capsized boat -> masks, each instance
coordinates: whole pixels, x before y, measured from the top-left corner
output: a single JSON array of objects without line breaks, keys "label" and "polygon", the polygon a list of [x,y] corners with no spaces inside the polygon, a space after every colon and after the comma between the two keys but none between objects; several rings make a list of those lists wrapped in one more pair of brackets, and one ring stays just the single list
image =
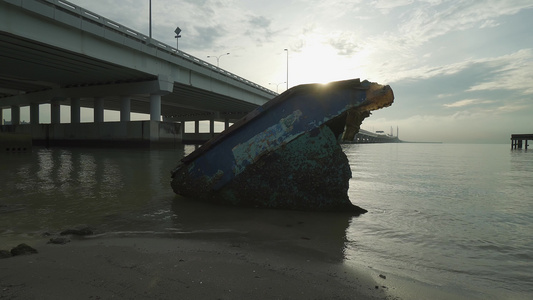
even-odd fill
[{"label": "capsized boat", "polygon": [[335,211],[348,211],[358,214],[367,211],[351,203],[348,194],[351,171],[348,160],[340,145],[339,140],[353,140],[363,120],[370,115],[370,111],[389,106],[393,103],[394,96],[391,87],[384,85],[354,79],[324,84],[307,84],[294,87],[254,110],[216,137],[210,140],[181,160],[180,164],[172,171],[171,185],[175,193],[189,198],[231,205],[302,210]]}]

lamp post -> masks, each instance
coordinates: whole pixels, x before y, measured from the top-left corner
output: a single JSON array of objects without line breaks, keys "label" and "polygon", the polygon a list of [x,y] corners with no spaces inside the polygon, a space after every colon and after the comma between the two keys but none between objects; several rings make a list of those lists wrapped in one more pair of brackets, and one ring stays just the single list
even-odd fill
[{"label": "lamp post", "polygon": [[286,88],[288,91],[289,81],[289,65],[288,63],[289,51],[288,49],[284,49],[285,52],[286,50],[287,56],[287,69]]},{"label": "lamp post", "polygon": [[278,88],[280,84],[283,84],[287,82],[283,82],[279,83],[275,84],[277,83],[269,83],[269,85],[276,85],[276,91],[278,94]]},{"label": "lamp post", "polygon": [[231,53],[227,52],[229,53],[225,53],[218,56],[209,56],[208,54],[207,58],[211,58],[212,57],[216,58],[217,62],[217,67],[219,67],[219,61],[220,57],[225,55],[229,55]]},{"label": "lamp post", "polygon": [[151,40],[152,36],[152,7],[151,2],[153,1],[149,0],[149,36]]},{"label": "lamp post", "polygon": [[181,37],[180,33],[181,31],[180,27],[177,27],[174,32],[176,33],[175,39],[176,37],[177,41],[177,45],[176,49],[178,50],[179,46],[179,38]]}]

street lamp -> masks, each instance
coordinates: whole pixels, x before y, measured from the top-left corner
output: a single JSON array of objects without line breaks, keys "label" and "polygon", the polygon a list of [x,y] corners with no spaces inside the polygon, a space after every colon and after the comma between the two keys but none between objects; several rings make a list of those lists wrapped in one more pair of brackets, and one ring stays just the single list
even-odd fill
[{"label": "street lamp", "polygon": [[269,83],[269,85],[276,85],[276,91],[278,94],[278,88],[280,84],[283,84],[287,82],[283,82],[279,83],[275,84],[277,83]]},{"label": "street lamp", "polygon": [[287,75],[286,84],[286,88],[288,91],[289,81],[289,63],[288,65],[289,50],[287,49],[285,49],[283,50],[287,52]]},{"label": "street lamp", "polygon": [[220,57],[225,55],[229,55],[231,53],[227,52],[229,53],[225,53],[218,56],[209,56],[208,54],[207,58],[211,58],[212,57],[216,58],[217,62],[217,67],[219,67],[219,61]]},{"label": "street lamp", "polygon": [[152,1],[150,0],[149,3],[149,36],[151,40],[152,37]]},{"label": "street lamp", "polygon": [[181,37],[180,33],[181,31],[180,27],[177,27],[174,32],[176,33],[175,39],[176,37],[177,41],[177,45],[176,49],[178,50],[179,46],[178,48],[179,44],[179,38]]}]

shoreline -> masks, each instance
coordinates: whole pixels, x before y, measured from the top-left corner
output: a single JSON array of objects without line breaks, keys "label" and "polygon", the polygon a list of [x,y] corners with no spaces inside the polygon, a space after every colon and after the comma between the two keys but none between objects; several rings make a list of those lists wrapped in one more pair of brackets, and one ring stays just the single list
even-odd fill
[{"label": "shoreline", "polygon": [[38,250],[37,254],[0,259],[0,298],[31,298],[56,299],[60,298],[81,299],[133,298],[154,299],[251,299],[435,299],[498,299],[497,296],[453,289],[449,287],[427,284],[408,277],[381,271],[355,257],[346,258],[346,230],[353,217],[343,214],[230,208],[186,201],[173,201],[173,211],[182,212],[178,222],[157,232],[147,227],[139,231],[95,230],[95,235],[81,236],[64,236],[71,240],[65,245],[47,244],[50,239],[59,236],[59,231],[52,230],[50,236],[37,235],[1,238],[2,248],[13,247],[20,243],[26,243]]},{"label": "shoreline", "polygon": [[[72,241],[64,245],[46,244],[50,239],[61,235],[59,230],[39,230],[31,233],[0,236],[1,249],[7,250],[23,242],[38,250],[38,254],[0,259],[0,298],[30,298],[56,299],[60,298],[81,299],[133,298],[154,299],[251,299],[385,299],[389,300],[428,299],[444,300],[451,299],[500,299],[513,294],[513,299],[528,299],[520,294],[501,291],[488,291],[479,287],[463,288],[424,282],[401,274],[401,270],[379,270],[379,265],[372,265],[358,257],[346,257],[346,231],[354,217],[346,214],[254,209],[208,205],[177,198],[169,204],[178,217],[163,226],[141,225],[112,228],[106,225],[95,229],[95,234],[86,236],[64,236]],[[88,225],[78,225],[70,228],[84,228]]]},{"label": "shoreline", "polygon": [[386,292],[368,273],[348,267],[342,263],[322,260],[313,255],[309,256],[283,251],[275,251],[255,245],[227,240],[212,240],[193,238],[130,236],[101,236],[80,239],[74,238],[66,245],[46,244],[44,240],[32,246],[38,250],[38,254],[17,256],[0,260],[0,298],[29,298],[56,299],[60,298],[81,299],[133,298],[154,299],[323,299],[389,299]]},{"label": "shoreline", "polygon": [[[316,249],[298,246],[295,242],[274,244],[237,238],[232,234],[221,232],[188,232],[168,233],[140,232],[112,232],[83,237],[70,236],[70,242],[62,245],[46,243],[50,238],[34,239],[29,245],[38,250],[37,254],[23,255],[0,259],[0,298],[45,299],[137,299],[370,299],[404,300],[411,299],[499,299],[500,295],[453,289],[428,284],[409,278],[381,272],[354,260],[339,260]],[[518,299],[527,299],[516,295]]]}]

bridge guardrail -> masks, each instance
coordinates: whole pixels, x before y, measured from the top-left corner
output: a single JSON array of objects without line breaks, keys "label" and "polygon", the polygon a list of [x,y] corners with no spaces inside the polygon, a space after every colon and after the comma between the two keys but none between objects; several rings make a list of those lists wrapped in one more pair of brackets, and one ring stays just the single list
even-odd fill
[{"label": "bridge guardrail", "polygon": [[[75,15],[98,25],[114,31],[127,37],[142,43],[153,46],[159,50],[173,55],[177,55],[183,59],[201,67],[205,68],[218,73],[224,76],[241,82],[247,85],[265,92],[274,96],[278,95],[278,94],[260,85],[218,67],[184,52],[145,35],[83,8],[64,0],[35,0],[38,2],[45,4],[52,5],[62,11]],[[26,5],[27,1],[6,0],[5,1],[19,6],[28,9]]]}]

